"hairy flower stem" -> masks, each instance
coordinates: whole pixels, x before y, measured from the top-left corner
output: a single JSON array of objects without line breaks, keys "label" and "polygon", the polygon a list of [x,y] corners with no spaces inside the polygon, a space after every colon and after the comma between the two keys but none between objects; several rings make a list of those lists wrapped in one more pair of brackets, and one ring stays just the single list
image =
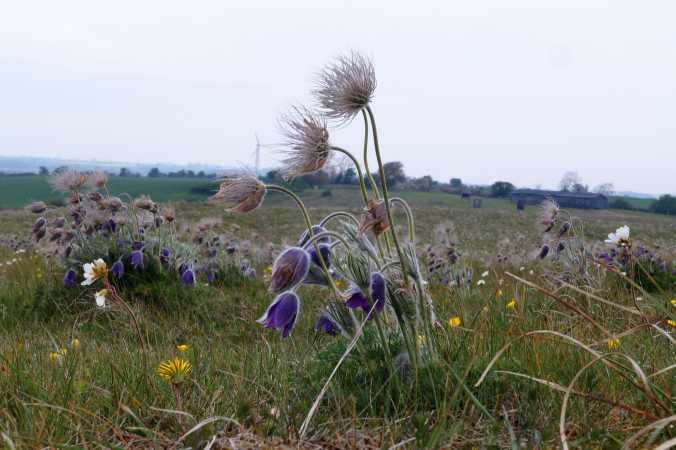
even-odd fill
[{"label": "hairy flower stem", "polygon": [[336,211],[326,216],[319,224],[320,226],[324,227],[332,220],[337,217],[344,217],[352,221],[355,225],[359,226],[359,220],[349,213],[344,211]]},{"label": "hairy flower stem", "polygon": [[408,224],[408,228],[409,240],[411,243],[415,244],[415,226],[414,217],[411,209],[407,202],[401,198],[397,197],[391,199],[393,204],[398,203],[402,206],[404,210],[407,217]]},{"label": "hairy flower stem", "polygon": [[346,247],[346,249],[349,249],[349,243],[345,240],[343,236],[335,232],[331,231],[326,231],[324,232],[318,233],[313,236],[305,243],[303,247],[306,248],[310,245],[321,239],[325,237],[332,237],[336,239]]},{"label": "hairy flower stem", "polygon": [[357,171],[359,182],[360,187],[365,207],[368,205],[368,197],[365,184],[363,173],[360,165],[355,157],[348,151],[340,147],[332,146],[331,150],[339,152],[344,154],[351,159]]},{"label": "hairy flower stem", "polygon": [[[313,225],[306,207],[298,195],[286,188],[275,185],[266,185],[266,189],[269,191],[274,191],[286,194],[292,198],[297,204],[303,215],[308,232],[308,235],[311,239],[314,235],[312,228]],[[324,260],[321,256],[321,252],[318,243],[314,242],[315,249],[319,258],[320,264],[332,290],[337,297],[340,298],[339,292]]]},{"label": "hairy flower stem", "polygon": [[380,199],[380,193],[376,182],[372,175],[369,167],[368,158],[368,148],[369,124],[367,114],[362,108],[362,113],[364,120],[364,131],[365,129],[364,138],[363,152],[364,164],[364,168],[369,181],[369,183],[375,195],[376,199]]},{"label": "hairy flower stem", "polygon": [[[379,144],[377,130],[373,113],[369,105],[365,108],[368,113],[373,130],[373,135],[376,157],[378,162],[381,186],[383,191],[383,199],[384,201],[392,237],[398,257],[401,263],[402,268],[406,267],[400,244],[397,236],[389,202],[389,196]],[[408,278],[404,270],[404,282],[406,287],[410,286]]]},{"label": "hairy flower stem", "polygon": [[[369,124],[366,112],[362,109],[362,114],[364,121],[364,141],[363,150],[364,168],[371,187],[374,193],[376,199],[380,199],[380,193],[377,185],[370,171],[368,160],[368,140],[369,132],[368,134]],[[384,258],[384,253],[379,236],[375,236],[376,242],[381,258]],[[386,245],[388,252],[388,256],[391,257],[391,253],[389,241],[386,234],[385,236]]]}]

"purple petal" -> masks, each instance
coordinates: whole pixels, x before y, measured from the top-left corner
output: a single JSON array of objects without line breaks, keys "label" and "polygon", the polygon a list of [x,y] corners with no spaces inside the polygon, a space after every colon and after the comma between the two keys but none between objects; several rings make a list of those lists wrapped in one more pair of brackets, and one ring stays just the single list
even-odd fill
[{"label": "purple petal", "polygon": [[143,252],[140,250],[134,250],[136,251],[132,251],[130,264],[134,269],[138,269],[139,267],[143,268]]},{"label": "purple petal", "polygon": [[121,260],[117,260],[113,265],[111,269],[111,273],[114,277],[119,279],[120,278],[124,275],[124,265]]},{"label": "purple petal", "polygon": [[[327,268],[330,267],[330,263],[331,249],[330,245],[326,244],[320,244],[319,247],[322,258]],[[309,250],[310,257],[312,263],[320,267],[321,267],[321,263],[317,253],[316,249],[313,245]]]},{"label": "purple petal", "polygon": [[376,311],[382,312],[384,308],[386,299],[386,281],[383,275],[378,272],[374,272],[371,276],[371,280],[369,289],[371,297],[376,305]]},{"label": "purple petal", "polygon": [[[302,247],[308,242],[310,238],[309,233],[307,229],[305,229],[300,238],[298,242],[298,247]],[[313,225],[312,230],[313,236],[327,231],[325,228],[319,225]],[[330,243],[330,238],[327,236],[321,238],[315,242],[322,243]]]},{"label": "purple petal", "polygon": [[370,310],[368,299],[359,288],[353,286],[347,293],[348,298],[346,304],[348,307],[353,309],[360,308],[367,312]]},{"label": "purple petal", "polygon": [[77,274],[73,269],[69,269],[64,276],[63,282],[64,286],[65,287],[69,288],[75,286],[77,282]]},{"label": "purple petal", "polygon": [[270,289],[273,292],[279,292],[291,289],[301,283],[307,275],[310,267],[310,256],[308,252],[301,248],[297,247],[291,247],[282,252],[277,258],[273,265]]}]

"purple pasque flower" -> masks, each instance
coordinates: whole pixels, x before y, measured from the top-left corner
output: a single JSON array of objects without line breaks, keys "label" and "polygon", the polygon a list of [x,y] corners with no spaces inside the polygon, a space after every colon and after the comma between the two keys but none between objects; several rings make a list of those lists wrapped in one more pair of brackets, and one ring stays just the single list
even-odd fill
[{"label": "purple pasque flower", "polygon": [[307,275],[310,267],[310,256],[307,251],[299,247],[290,247],[282,252],[273,263],[270,287],[270,292],[282,292],[293,288],[303,281]]},{"label": "purple pasque flower", "polygon": [[180,264],[177,269],[179,273],[180,277],[181,276],[185,273],[184,272],[188,270],[191,266],[189,263],[185,262],[184,262]]},{"label": "purple pasque flower", "polygon": [[383,275],[379,272],[374,272],[371,276],[369,290],[371,299],[375,302],[375,307],[377,312],[382,312],[384,308],[386,299],[386,281]]},{"label": "purple pasque flower", "polygon": [[33,233],[37,233],[38,231],[46,226],[46,219],[43,217],[39,217],[35,222],[33,226],[32,231]]},{"label": "purple pasque flower", "polygon": [[102,226],[102,230],[108,233],[115,233],[117,226],[116,222],[111,218],[104,222]]},{"label": "purple pasque flower", "polygon": [[315,326],[315,331],[318,332],[323,330],[326,334],[328,334],[335,337],[338,333],[338,328],[337,324],[330,319],[323,311],[320,315],[319,319]]},{"label": "purple pasque flower", "polygon": [[133,241],[131,245],[132,246],[132,250],[136,251],[141,250],[144,248],[144,242],[140,241]]},{"label": "purple pasque flower", "polygon": [[160,262],[165,265],[169,263],[169,259],[171,255],[171,253],[169,249],[165,247],[164,247],[160,249],[159,256]]},{"label": "purple pasque flower", "polygon": [[359,287],[354,286],[348,290],[345,294],[347,298],[346,305],[350,308],[355,309],[360,308],[368,313],[370,309],[368,299]]},{"label": "purple pasque flower", "polygon": [[263,316],[256,321],[268,328],[273,328],[280,331],[283,338],[287,338],[290,334],[295,324],[299,312],[300,300],[296,293],[292,291],[285,291],[276,297],[268,307]]},{"label": "purple pasque flower", "polygon": [[[321,258],[324,262],[327,268],[330,267],[331,248],[329,244],[319,244],[319,254],[321,254]],[[321,267],[320,259],[315,246],[311,246],[311,247],[308,251],[309,255],[310,253],[311,262],[317,266]]]},{"label": "purple pasque flower", "polygon": [[196,286],[196,278],[195,273],[192,268],[193,267],[187,267],[181,274],[181,280],[184,284],[192,286]]},{"label": "purple pasque flower", "polygon": [[[298,242],[298,247],[302,247],[309,241],[310,237],[309,233],[306,228],[301,235]],[[326,228],[319,225],[312,225],[312,232],[313,236],[327,231]],[[325,236],[321,238],[314,242],[323,243],[330,243],[330,236]]]},{"label": "purple pasque flower", "polygon": [[119,279],[123,276],[125,271],[123,262],[121,260],[117,260],[112,266],[110,271],[113,277]]},{"label": "purple pasque flower", "polygon": [[143,263],[144,259],[143,252],[142,250],[135,250],[131,252],[130,261],[131,266],[136,270],[140,268],[143,268]]},{"label": "purple pasque flower", "polygon": [[77,283],[77,273],[74,269],[69,269],[65,274],[63,280],[64,287],[69,288],[74,287]]},{"label": "purple pasque flower", "polygon": [[[375,303],[375,308],[376,312],[382,312],[384,308],[386,299],[386,281],[383,275],[379,272],[375,272],[371,275],[369,287],[369,296]],[[364,312],[369,313],[371,309],[371,305],[367,296],[362,291],[359,287],[354,286],[346,292],[347,299],[346,304],[349,307],[354,309],[361,308]]]}]

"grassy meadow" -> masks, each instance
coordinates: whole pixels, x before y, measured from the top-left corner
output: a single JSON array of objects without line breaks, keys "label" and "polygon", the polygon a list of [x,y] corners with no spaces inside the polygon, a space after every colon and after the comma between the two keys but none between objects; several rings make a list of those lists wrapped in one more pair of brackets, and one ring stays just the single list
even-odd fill
[{"label": "grassy meadow", "polygon": [[[676,320],[676,286],[671,282],[630,282],[624,274],[587,259],[570,266],[557,259],[537,259],[544,237],[537,225],[538,207],[519,212],[506,201],[485,199],[481,210],[447,193],[393,192],[413,205],[417,229],[416,246],[420,255],[441,239],[451,243],[457,258],[450,270],[465,277],[460,283],[436,282],[429,272],[429,289],[437,319],[433,336],[417,336],[420,354],[435,340],[441,356],[413,378],[394,376],[372,325],[339,368],[314,412],[312,406],[348,345],[345,340],[316,332],[314,326],[330,292],[318,286],[301,286],[302,303],[296,327],[289,340],[255,323],[274,296],[268,292],[270,256],[256,258],[256,277],[242,276],[238,269],[226,270],[211,286],[201,280],[191,288],[157,266],[127,273],[117,286],[138,321],[138,332],[128,313],[116,305],[106,309],[96,308],[92,287],[63,287],[64,266],[52,245],[35,245],[30,236],[35,215],[17,209],[0,210],[0,440],[6,448],[477,448],[560,448],[562,425],[571,448],[651,448],[674,439],[676,344],[668,320]],[[296,241],[304,228],[302,218],[291,201],[271,192],[264,206],[246,215],[227,214],[220,205],[173,200],[177,223],[171,232],[191,239],[202,224],[208,223],[211,235],[225,235],[240,248],[279,249]],[[637,212],[570,210],[576,235],[588,248],[602,250],[608,233],[625,224],[631,228],[632,238],[673,261],[676,250],[676,218]],[[359,215],[357,188],[332,188],[329,198],[316,189],[302,192],[313,222],[339,208]],[[196,180],[152,179],[136,189],[137,179],[113,179],[109,189],[137,197],[142,191],[158,201],[171,201]],[[48,189],[34,178],[14,178],[12,190],[0,184],[3,207],[21,207],[29,200],[48,199]],[[181,383],[168,383],[155,373],[160,362],[178,356],[190,362],[192,369]],[[398,233],[407,232],[401,209],[395,213]],[[66,215],[65,207],[51,211],[52,216]],[[309,424],[303,437],[299,431],[309,415]],[[12,193],[13,189],[21,190],[20,203]]]}]

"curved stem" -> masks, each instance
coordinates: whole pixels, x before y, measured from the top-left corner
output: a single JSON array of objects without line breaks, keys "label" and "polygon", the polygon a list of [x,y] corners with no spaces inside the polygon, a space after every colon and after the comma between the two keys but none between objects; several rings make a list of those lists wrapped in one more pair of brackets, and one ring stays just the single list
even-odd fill
[{"label": "curved stem", "polygon": [[[312,230],[312,222],[306,207],[298,195],[286,188],[276,185],[266,185],[266,189],[270,191],[275,191],[283,193],[291,197],[297,204],[303,215],[310,238],[314,237],[314,234]],[[338,289],[335,285],[334,281],[323,258],[319,257],[319,261],[323,271],[328,280],[331,287],[336,296],[340,297]],[[318,255],[321,255],[318,243],[314,242],[315,249]]]},{"label": "curved stem", "polygon": [[344,154],[351,159],[357,171],[359,182],[360,187],[363,199],[365,205],[368,205],[368,197],[365,184],[363,173],[360,165],[355,157],[348,151],[340,147],[332,146],[331,150],[339,152]]},{"label": "curved stem", "polygon": [[374,179],[372,175],[369,167],[368,158],[368,131],[369,127],[368,118],[366,112],[362,108],[362,113],[364,120],[364,143],[363,148],[364,168],[369,181],[371,187],[374,192],[376,199],[380,199],[380,193],[378,189],[377,184]]},{"label": "curved stem", "polygon": [[412,211],[410,207],[406,201],[399,197],[391,198],[391,203],[398,203],[403,206],[405,212],[407,216],[408,224],[409,240],[411,243],[415,243],[415,228],[414,217]]},{"label": "curved stem", "polygon": [[[376,157],[378,162],[381,186],[383,190],[383,198],[390,227],[391,233],[398,257],[401,263],[403,269],[406,267],[403,255],[399,241],[395,231],[394,223],[389,202],[389,196],[380,149],[376,126],[374,116],[370,106],[367,105],[365,109],[368,113],[373,130],[373,135]],[[409,285],[408,277],[404,274],[404,281],[407,288]]]},{"label": "curved stem", "polygon": [[310,245],[315,243],[316,241],[325,237],[331,237],[335,238],[347,248],[349,248],[348,242],[339,234],[335,232],[331,231],[325,231],[327,232],[322,232],[314,235],[305,243],[304,248],[306,248]]},{"label": "curved stem", "polygon": [[320,226],[325,227],[326,224],[333,219],[337,217],[345,217],[351,220],[357,225],[359,225],[359,221],[351,214],[347,212],[343,211],[338,211],[330,214],[325,217],[319,224]]}]

